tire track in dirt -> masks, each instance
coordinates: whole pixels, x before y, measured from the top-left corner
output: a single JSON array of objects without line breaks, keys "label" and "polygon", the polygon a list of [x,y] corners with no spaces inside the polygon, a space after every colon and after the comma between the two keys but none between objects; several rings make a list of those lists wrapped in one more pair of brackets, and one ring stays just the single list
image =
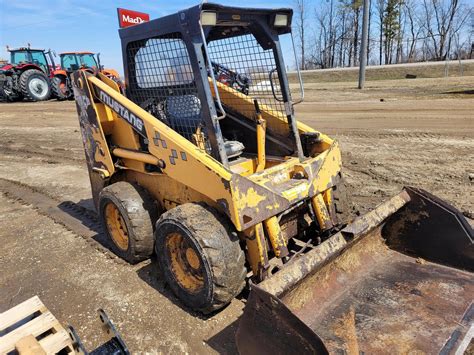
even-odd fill
[{"label": "tire track in dirt", "polygon": [[58,201],[52,197],[47,193],[40,190],[16,181],[0,178],[0,191],[6,197],[21,204],[33,207],[39,214],[50,218],[56,223],[60,224],[75,235],[84,239],[95,249],[112,259],[118,264],[123,265],[129,265],[127,263],[115,255],[105,246],[106,235],[100,222],[96,212],[79,205],[71,201]]},{"label": "tire track in dirt", "polygon": [[59,148],[55,148],[58,154],[54,154],[54,150],[46,150],[39,148],[32,149],[20,147],[18,148],[14,148],[10,146],[0,144],[0,154],[11,155],[17,157],[32,158],[30,157],[46,158],[46,163],[69,163],[73,162],[79,164],[84,164],[84,159],[72,156],[73,155],[64,155],[69,152],[64,149]]}]

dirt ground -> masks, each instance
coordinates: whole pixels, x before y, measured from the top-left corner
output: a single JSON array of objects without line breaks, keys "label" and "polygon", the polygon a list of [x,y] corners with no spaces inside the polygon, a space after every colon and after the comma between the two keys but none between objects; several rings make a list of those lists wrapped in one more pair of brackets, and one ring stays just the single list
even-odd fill
[{"label": "dirt ground", "polygon": [[[104,308],[114,321],[132,352],[167,353],[235,353],[234,335],[244,303],[241,299],[234,300],[229,307],[210,317],[202,317],[183,307],[161,280],[153,262],[145,262],[132,266],[118,262],[30,206],[0,193],[0,312],[37,294],[62,323],[74,326],[89,349],[100,344],[99,324],[95,309]],[[354,209],[363,212],[395,194],[405,185],[421,187],[448,201],[472,218],[474,209],[474,77],[425,79],[368,82],[366,91],[358,91],[353,83],[306,84],[306,101],[295,108],[298,118],[319,130],[337,138],[342,145],[345,174],[353,199]],[[0,178],[18,182],[32,187],[59,202],[72,201],[92,209],[88,179],[74,102],[50,102],[0,104]]]}]

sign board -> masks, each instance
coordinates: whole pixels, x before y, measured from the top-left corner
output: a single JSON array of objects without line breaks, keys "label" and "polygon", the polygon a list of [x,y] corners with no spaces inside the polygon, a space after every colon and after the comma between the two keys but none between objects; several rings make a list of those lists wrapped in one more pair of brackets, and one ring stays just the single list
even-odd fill
[{"label": "sign board", "polygon": [[118,8],[118,14],[119,24],[120,28],[123,28],[132,26],[143,23],[149,21],[149,14],[139,12],[131,10],[126,9]]}]

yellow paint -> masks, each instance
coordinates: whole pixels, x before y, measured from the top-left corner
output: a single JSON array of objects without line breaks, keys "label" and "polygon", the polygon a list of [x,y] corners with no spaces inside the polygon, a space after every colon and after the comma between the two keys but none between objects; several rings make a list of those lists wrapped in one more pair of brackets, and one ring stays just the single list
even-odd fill
[{"label": "yellow paint", "polygon": [[248,229],[249,230],[244,231],[247,248],[247,257],[251,268],[254,275],[263,277],[263,271],[268,265],[268,252],[263,229],[262,223],[260,223]]},{"label": "yellow paint", "polygon": [[248,176],[254,173],[255,171],[256,163],[256,159],[252,159],[248,158],[250,159],[245,159],[242,161],[238,161],[238,163],[231,165],[230,169],[233,173],[244,176]]},{"label": "yellow paint", "polygon": [[[103,75],[97,77],[81,72],[81,77],[92,93],[89,99],[97,115],[100,125],[93,133],[97,146],[94,158],[104,166],[98,167],[111,177],[137,183],[146,188],[156,200],[161,210],[169,209],[181,204],[191,202],[202,202],[227,214],[237,231],[244,232],[250,266],[255,274],[262,275],[268,264],[267,241],[264,231],[264,226],[275,254],[281,257],[286,247],[276,215],[282,212],[282,206],[295,204],[299,201],[311,198],[318,219],[326,229],[330,222],[327,208],[332,200],[330,193],[321,194],[328,189],[341,168],[341,154],[337,142],[322,134],[322,152],[302,162],[296,157],[270,158],[264,152],[266,130],[286,136],[290,134],[286,115],[260,103],[262,127],[257,130],[258,156],[254,158],[244,157],[228,169],[208,154],[198,142],[201,132],[195,132],[195,145],[121,94],[117,84]],[[129,154],[123,150],[139,151],[141,147],[138,134],[118,115],[94,97],[94,87],[101,89],[117,102],[143,121],[148,142],[148,156]],[[225,104],[241,113],[250,120],[255,120],[255,109],[252,98],[222,84],[217,83],[221,98]],[[145,170],[145,162],[154,163],[162,160],[166,165],[161,171],[151,172]],[[114,166],[109,145],[119,149],[118,168]],[[298,131],[303,132],[315,132],[310,127],[298,122]],[[190,250],[185,253],[189,264],[198,265]],[[179,156],[172,165],[169,158],[173,148]],[[153,141],[157,134],[166,142],[166,147]],[[285,182],[292,187],[285,189],[279,189]],[[316,162],[321,166],[316,172],[312,170]],[[245,222],[244,211],[251,220]],[[291,180],[296,174],[302,178]],[[187,159],[180,159],[183,153]]]},{"label": "yellow paint", "polygon": [[[103,176],[111,176],[115,172],[115,168],[106,141],[104,132],[100,123],[101,112],[95,104],[93,99],[89,98],[85,98],[85,100],[89,100],[96,114],[99,125],[98,127],[89,126],[89,129],[85,129],[81,126],[84,144],[90,148],[91,151],[95,145],[95,151],[91,153],[94,155],[89,158],[94,160],[96,163],[94,167],[102,170],[106,170],[108,174],[103,174]],[[91,87],[87,81],[85,81],[87,87],[91,92]],[[85,75],[85,71],[81,72]]]},{"label": "yellow paint", "polygon": [[[254,116],[255,112],[253,98],[242,93],[226,85],[219,82],[216,82],[221,100],[225,105],[240,113],[244,116],[250,119]],[[290,134],[287,117],[283,112],[277,111],[266,105],[260,104],[260,108],[262,112],[262,117],[267,123],[269,129],[281,135],[286,136]],[[333,140],[326,135],[317,131],[305,124],[298,121],[297,125],[299,133],[308,132],[318,132],[324,149],[328,149],[333,142]],[[214,97],[214,86],[210,83],[211,91]],[[211,82],[211,78],[208,79]]]},{"label": "yellow paint", "polygon": [[329,189],[325,191],[324,191],[323,195],[324,201],[326,205],[326,206],[330,206],[332,203],[332,191],[333,190]]},{"label": "yellow paint", "polygon": [[110,202],[106,206],[104,211],[105,215],[106,224],[108,232],[114,243],[117,247],[124,251],[128,250],[129,244],[128,230],[126,226],[125,222],[120,212],[115,204]]},{"label": "yellow paint", "polygon": [[256,127],[257,145],[257,164],[255,172],[259,172],[263,171],[266,165],[266,154],[265,150],[266,122],[262,117],[261,113],[257,113],[257,123]]},{"label": "yellow paint", "polygon": [[268,235],[274,252],[277,257],[282,257],[288,255],[288,251],[286,247],[286,240],[283,238],[278,220],[276,216],[275,216],[268,219],[263,222]]},{"label": "yellow paint", "polygon": [[252,187],[247,190],[247,193],[244,193],[240,195],[240,201],[246,205],[244,206],[251,208],[255,208],[263,201],[268,197],[264,195],[259,195],[259,193]]},{"label": "yellow paint", "polygon": [[283,191],[282,195],[286,198],[291,201],[295,200],[299,200],[303,198],[308,196],[308,191],[310,187],[310,184],[304,181],[301,181],[301,183],[290,189],[285,191]]},{"label": "yellow paint", "polygon": [[166,249],[170,262],[170,268],[174,277],[180,286],[189,293],[192,294],[199,292],[204,286],[204,275],[198,255],[190,245],[190,243],[179,233],[175,232],[166,236]]},{"label": "yellow paint", "polygon": [[322,230],[326,230],[331,228],[333,225],[327,208],[324,201],[322,194],[318,194],[311,199],[311,203],[319,225]]},{"label": "yellow paint", "polygon": [[160,165],[160,160],[154,156],[150,154],[125,149],[121,148],[115,148],[112,152],[114,156],[138,161],[144,163],[157,166]]}]

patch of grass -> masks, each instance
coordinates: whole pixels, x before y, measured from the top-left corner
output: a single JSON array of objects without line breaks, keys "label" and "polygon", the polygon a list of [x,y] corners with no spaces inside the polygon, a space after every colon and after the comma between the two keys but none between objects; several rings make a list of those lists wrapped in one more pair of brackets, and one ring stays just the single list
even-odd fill
[{"label": "patch of grass", "polygon": [[[366,77],[366,81],[381,80],[394,80],[398,79],[417,80],[414,78],[438,78],[445,77],[446,69],[445,62],[434,62],[432,63],[421,63],[402,65],[375,67],[377,66],[367,68]],[[302,75],[304,83],[321,82],[344,82],[357,81],[359,71],[357,66],[353,68],[319,70],[303,71]],[[474,60],[463,62],[461,68],[458,61],[453,61],[449,62],[448,71],[448,76],[452,77],[465,76],[474,76]],[[297,74],[292,72],[288,74],[290,83],[297,83]]]}]

